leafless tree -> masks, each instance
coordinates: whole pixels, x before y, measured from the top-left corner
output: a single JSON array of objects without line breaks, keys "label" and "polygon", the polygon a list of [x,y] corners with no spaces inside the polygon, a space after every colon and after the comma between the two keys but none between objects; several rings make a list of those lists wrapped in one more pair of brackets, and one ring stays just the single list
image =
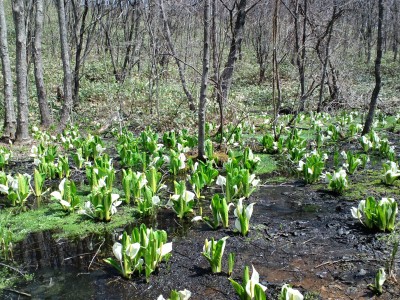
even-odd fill
[{"label": "leafless tree", "polygon": [[4,106],[5,110],[4,125],[3,138],[11,139],[12,141],[15,137],[16,131],[16,124],[17,124],[14,107],[13,98],[13,83],[11,69],[11,64],[9,54],[7,36],[7,30],[5,13],[3,0],[0,0],[0,53],[2,64],[2,70],[4,90]]},{"label": "leafless tree", "polygon": [[36,0],[35,32],[33,50],[34,62],[34,66],[35,80],[40,113],[41,119],[41,124],[44,128],[48,128],[53,122],[51,113],[49,105],[46,96],[46,92],[45,88],[43,68],[42,49],[43,20],[43,0]]},{"label": "leafless tree", "polygon": [[61,113],[59,128],[62,130],[67,124],[70,120],[72,109],[73,102],[72,95],[72,76],[70,67],[70,63],[69,48],[67,34],[67,28],[65,11],[64,0],[57,0],[57,9],[58,15],[59,29],[61,48],[61,56],[63,65],[64,79],[64,100]]},{"label": "leafless tree", "polygon": [[210,47],[210,0],[204,0],[204,26],[203,49],[203,60],[202,77],[201,82],[199,103],[198,112],[198,157],[201,161],[205,159],[205,150],[204,146],[205,140],[205,126],[206,104],[206,100],[208,80],[209,67]]},{"label": "leafless tree", "polygon": [[189,90],[186,83],[186,80],[184,72],[184,68],[180,59],[175,49],[174,42],[173,44],[172,39],[167,17],[165,11],[164,5],[164,1],[163,0],[159,0],[159,2],[164,28],[163,32],[167,41],[168,47],[171,54],[174,58],[177,66],[181,83],[186,96],[188,98],[189,106],[190,110],[194,111],[195,109],[194,100],[193,96]]},{"label": "leafless tree", "polygon": [[368,112],[362,133],[364,135],[370,132],[374,117],[378,98],[382,82],[380,68],[381,70],[381,63],[383,51],[382,50],[382,42],[383,38],[382,33],[384,10],[383,0],[379,0],[378,7],[378,26],[377,43],[377,47],[376,51],[377,51],[375,62],[375,68],[374,72],[375,78],[375,86],[372,94]]},{"label": "leafless tree", "polygon": [[26,142],[30,140],[28,124],[29,124],[28,96],[27,83],[27,65],[26,38],[25,15],[25,5],[23,0],[17,0],[12,2],[14,25],[15,23],[16,39],[16,72],[17,94],[18,114],[17,121],[16,142]]}]

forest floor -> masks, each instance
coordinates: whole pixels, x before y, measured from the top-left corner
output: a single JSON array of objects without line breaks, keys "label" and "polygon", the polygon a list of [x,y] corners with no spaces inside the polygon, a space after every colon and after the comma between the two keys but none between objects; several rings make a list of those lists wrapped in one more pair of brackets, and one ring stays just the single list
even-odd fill
[{"label": "forest floor", "polygon": [[[308,291],[308,299],[370,299],[375,297],[367,285],[373,282],[377,269],[386,265],[390,257],[390,250],[380,238],[382,234],[366,231],[359,222],[351,217],[350,208],[356,203],[311,186],[304,186],[301,182],[293,181],[282,183],[265,183],[250,198],[255,203],[250,232],[247,237],[242,237],[229,229],[213,231],[203,223],[179,222],[170,210],[161,209],[155,218],[147,221],[148,225],[166,230],[173,243],[173,255],[168,262],[161,265],[158,271],[151,276],[150,282],[146,283],[143,276],[127,280],[122,279],[113,269],[105,264],[102,259],[109,256],[113,240],[122,230],[104,236],[90,235],[83,239],[68,240],[52,238],[52,232],[32,233],[16,247],[15,258],[26,270],[35,274],[32,281],[3,292],[3,299],[25,299],[18,291],[29,294],[31,299],[155,299],[162,293],[165,297],[173,289],[181,290],[187,289],[192,292],[192,299],[238,299],[226,275],[227,266],[223,265],[224,273],[217,275],[211,274],[208,263],[201,255],[204,239],[212,237],[218,239],[228,235],[225,253],[234,252],[237,257],[232,277],[240,282],[244,265],[254,265],[260,275],[260,281],[268,287],[267,293],[270,299],[276,299],[282,285],[287,282],[304,293]],[[397,283],[389,281],[380,299],[400,299],[400,290]]]}]

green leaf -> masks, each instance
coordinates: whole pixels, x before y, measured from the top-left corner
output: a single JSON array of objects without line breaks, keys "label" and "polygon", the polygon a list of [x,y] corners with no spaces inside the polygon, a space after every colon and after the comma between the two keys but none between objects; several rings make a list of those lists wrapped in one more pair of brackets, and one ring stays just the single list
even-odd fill
[{"label": "green leaf", "polygon": [[241,299],[243,300],[246,299],[246,292],[243,286],[238,283],[232,279],[230,278],[228,278],[236,292],[240,298]]}]

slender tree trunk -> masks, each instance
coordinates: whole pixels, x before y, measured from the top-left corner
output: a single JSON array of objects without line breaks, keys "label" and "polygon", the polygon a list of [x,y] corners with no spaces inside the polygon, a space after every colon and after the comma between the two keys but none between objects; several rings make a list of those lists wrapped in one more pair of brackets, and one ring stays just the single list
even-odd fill
[{"label": "slender tree trunk", "polygon": [[337,9],[336,3],[333,9],[333,10],[333,11],[331,20],[328,25],[327,35],[327,40],[325,48],[325,54],[322,68],[320,85],[319,96],[317,111],[318,112],[322,111],[323,99],[323,95],[327,70],[327,67],[329,59],[330,44],[332,35],[335,17]]},{"label": "slender tree trunk", "polygon": [[45,129],[51,126],[53,122],[52,117],[49,106],[47,101],[45,88],[43,71],[42,48],[43,19],[43,0],[36,0],[36,6],[35,29],[35,34],[33,54],[34,56],[34,66],[35,80],[40,113],[41,117],[41,124]]},{"label": "slender tree trunk", "polygon": [[16,141],[23,142],[30,140],[28,126],[29,122],[28,117],[29,117],[27,88],[27,65],[26,42],[25,13],[24,0],[16,0],[12,2],[13,13],[16,35],[16,71],[17,95],[18,113],[17,124]]},{"label": "slender tree trunk", "polygon": [[[217,14],[216,7],[216,0],[211,0],[211,9],[212,13],[211,18],[211,36],[212,56],[212,60],[213,74],[212,78],[214,82],[215,85],[217,85],[219,81],[219,56],[217,42],[217,29],[216,18]],[[215,92],[218,92],[219,89],[218,86],[215,86]]]},{"label": "slender tree trunk", "polygon": [[245,22],[246,18],[247,10],[246,11],[247,0],[240,0],[237,9],[238,9],[232,37],[231,42],[228,58],[223,71],[220,77],[219,83],[220,89],[217,98],[219,104],[220,112],[220,123],[219,132],[221,136],[221,143],[223,138],[224,109],[226,101],[227,102],[230,89],[232,81],[235,65],[239,55],[239,50],[243,39]]},{"label": "slender tree trunk", "polygon": [[278,26],[279,26],[278,20],[279,12],[279,7],[280,3],[279,0],[275,0],[275,5],[273,19],[273,28],[272,26],[273,34],[273,62],[272,60],[273,66],[273,99],[274,115],[273,126],[274,138],[276,142],[279,137],[280,133],[278,134],[276,130],[278,121],[280,107],[281,105],[281,91],[280,84],[279,65],[277,57],[278,34],[279,30]]},{"label": "slender tree trunk", "polygon": [[7,37],[7,33],[6,20],[4,10],[4,5],[3,0],[0,0],[0,53],[2,64],[2,70],[4,90],[4,105],[5,109],[4,126],[3,138],[7,138],[12,140],[15,139],[16,129],[16,124],[17,124],[14,107],[13,100],[13,84],[11,70],[11,65],[9,55]]},{"label": "slender tree trunk", "polygon": [[[82,66],[83,61],[82,56],[83,46],[84,40],[84,36],[86,28],[86,20],[88,13],[89,7],[88,0],[85,0],[83,6],[83,10],[81,23],[80,25],[79,36],[77,40],[76,50],[75,57],[75,61],[73,81],[74,86],[73,93],[73,100],[74,106],[77,106],[79,102],[80,76],[80,70]],[[77,19],[76,22],[78,22]]]},{"label": "slender tree trunk", "polygon": [[299,106],[298,111],[304,111],[305,107],[305,102],[307,97],[306,93],[305,74],[305,69],[306,47],[306,36],[307,14],[307,6],[308,0],[304,0],[303,23],[302,33],[301,46],[299,44],[299,39],[298,35],[299,27],[299,7],[297,2],[296,8],[296,12],[295,29],[296,38],[297,64],[299,72],[300,90],[301,93],[299,102]]},{"label": "slender tree trunk", "polygon": [[205,150],[204,146],[205,140],[205,126],[206,104],[206,99],[208,80],[209,67],[210,51],[210,0],[204,0],[204,30],[203,53],[203,66],[201,83],[199,103],[198,114],[198,157],[201,161],[205,159]]},{"label": "slender tree trunk", "polygon": [[61,48],[61,53],[63,66],[64,78],[64,101],[61,113],[59,128],[59,130],[64,129],[67,124],[70,120],[70,114],[71,116],[73,102],[72,95],[72,76],[70,67],[70,63],[69,50],[67,36],[67,30],[65,14],[64,0],[57,0],[57,7],[59,23],[59,28]]},{"label": "slender tree trunk", "polygon": [[378,99],[379,94],[381,86],[381,73],[380,73],[382,54],[382,43],[383,39],[382,32],[384,12],[383,0],[379,0],[378,9],[378,25],[377,48],[377,54],[375,62],[375,87],[372,94],[369,109],[364,126],[362,133],[364,135],[370,132],[373,121]]},{"label": "slender tree trunk", "polygon": [[184,69],[181,62],[177,56],[177,54],[175,48],[173,44],[170,30],[165,12],[163,1],[164,0],[159,0],[159,3],[162,17],[164,25],[164,31],[165,37],[167,41],[168,46],[171,53],[174,58],[178,68],[179,75],[184,92],[188,99],[189,105],[189,109],[193,111],[195,111],[194,99],[188,88],[187,89],[186,81],[184,73]]}]

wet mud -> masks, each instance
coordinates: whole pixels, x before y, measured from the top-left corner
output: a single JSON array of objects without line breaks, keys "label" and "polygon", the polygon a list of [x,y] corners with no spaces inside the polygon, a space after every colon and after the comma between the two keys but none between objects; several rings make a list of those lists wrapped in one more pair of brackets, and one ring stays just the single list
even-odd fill
[{"label": "wet mud", "polygon": [[[173,242],[172,258],[151,275],[149,283],[145,282],[144,276],[135,276],[130,280],[122,279],[115,270],[103,262],[103,258],[112,256],[111,249],[113,243],[124,229],[105,236],[94,236],[73,240],[53,240],[51,231],[31,234],[25,241],[17,245],[15,255],[18,262],[25,266],[25,270],[34,273],[34,280],[14,288],[30,294],[32,299],[156,299],[162,293],[166,298],[172,289],[180,290],[187,289],[192,292],[192,299],[239,299],[229,281],[226,273],[213,275],[206,259],[201,256],[204,240],[213,238],[218,239],[228,235],[223,267],[227,271],[227,256],[231,251],[237,255],[232,277],[240,282],[244,265],[254,266],[260,274],[260,281],[268,287],[268,299],[277,299],[281,285],[289,283],[303,293],[312,292],[315,299],[372,299],[376,297],[367,287],[373,281],[376,271],[387,263],[391,251],[380,238],[385,234],[366,231],[350,214],[350,208],[356,204],[340,197],[293,182],[279,185],[263,185],[251,197],[249,202],[256,202],[251,223],[251,230],[248,236],[242,237],[233,231],[234,218],[232,213],[231,229],[212,230],[203,223],[179,222],[172,211],[161,210],[155,218],[146,220],[147,224],[167,231],[169,239]],[[400,299],[400,290],[397,283],[389,281],[379,299]],[[3,294],[3,299],[23,299],[24,296],[6,290]]]}]

